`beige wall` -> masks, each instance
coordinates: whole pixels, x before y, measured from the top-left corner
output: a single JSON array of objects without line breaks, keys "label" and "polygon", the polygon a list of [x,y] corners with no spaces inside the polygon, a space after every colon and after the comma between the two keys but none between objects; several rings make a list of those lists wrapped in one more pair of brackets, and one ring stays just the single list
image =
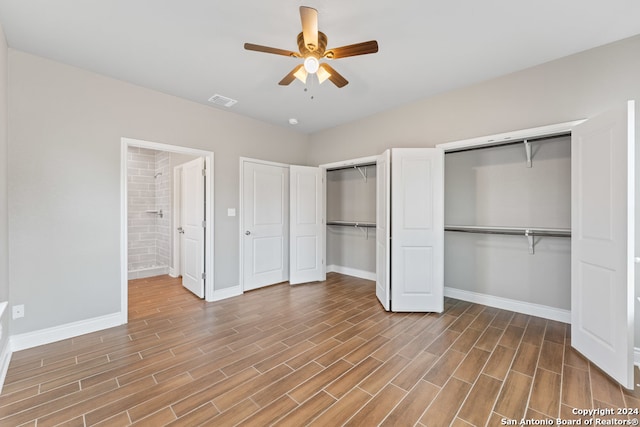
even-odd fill
[{"label": "beige wall", "polygon": [[[215,151],[215,288],[222,289],[238,284],[238,220],[226,216],[227,208],[238,207],[238,157],[243,156],[288,163],[319,164],[377,154],[390,147],[426,147],[449,141],[589,117],[631,98],[640,99],[640,55],[640,36],[455,91],[449,92],[339,127],[308,136],[142,88],[17,51],[9,50],[9,206],[10,288],[12,304],[25,304],[26,317],[13,323],[12,333],[23,333],[120,311],[120,137],[127,137]],[[0,42],[0,73],[7,61]],[[0,162],[0,197],[2,193],[2,172],[6,159]],[[0,105],[4,99],[0,83]],[[0,150],[4,142],[0,132]]]},{"label": "beige wall", "polygon": [[121,137],[125,137],[213,151],[215,155],[215,289],[238,285],[238,217],[227,217],[227,208],[238,208],[239,157],[244,156],[280,162],[303,164],[307,154],[307,136],[227,112],[156,92],[38,57],[9,49],[9,122],[9,155],[11,165],[9,175],[10,278],[12,304],[25,304],[25,317],[13,322],[13,333],[17,334],[119,312],[120,308],[120,184]]},{"label": "beige wall", "polygon": [[310,140],[309,164],[320,164],[378,154],[390,147],[430,147],[440,143],[569,121],[589,117],[629,99],[640,99],[640,86],[638,78],[640,74],[640,35],[604,46],[505,76],[422,100],[351,123],[311,135]]},{"label": "beige wall", "polygon": [[[498,78],[422,100],[348,124],[310,135],[309,164],[321,164],[378,154],[391,147],[430,147],[440,143],[588,118],[631,99],[640,100],[640,35]],[[636,342],[640,347],[640,316],[636,316]],[[445,277],[452,277],[454,262],[445,269]],[[509,294],[509,288],[491,292]],[[558,273],[567,275],[564,266]],[[636,300],[636,310],[640,311],[640,303]],[[534,301],[536,296],[529,298]]]},{"label": "beige wall", "polygon": [[[0,302],[9,300],[9,294],[8,231],[8,192],[7,194],[8,160],[7,152],[8,146],[8,140],[7,131],[8,127],[7,106],[7,99],[8,81],[7,77],[8,59],[8,51],[6,41],[2,27],[0,27]],[[9,316],[10,306],[0,322],[0,330],[2,331],[0,339],[0,353],[7,342],[9,327]]]}]

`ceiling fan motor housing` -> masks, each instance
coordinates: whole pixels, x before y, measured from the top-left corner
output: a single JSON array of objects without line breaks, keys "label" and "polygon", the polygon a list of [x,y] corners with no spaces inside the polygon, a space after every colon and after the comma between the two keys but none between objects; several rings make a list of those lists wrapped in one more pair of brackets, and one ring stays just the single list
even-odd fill
[{"label": "ceiling fan motor housing", "polygon": [[303,33],[301,31],[297,37],[297,42],[300,53],[303,57],[313,56],[319,59],[324,56],[327,44],[327,37],[323,32],[318,32],[318,47],[314,50],[309,50],[304,41]]}]

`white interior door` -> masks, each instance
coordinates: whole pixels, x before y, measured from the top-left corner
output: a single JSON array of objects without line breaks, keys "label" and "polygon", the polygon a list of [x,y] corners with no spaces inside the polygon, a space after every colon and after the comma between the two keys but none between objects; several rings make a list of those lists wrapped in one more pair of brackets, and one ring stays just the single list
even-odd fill
[{"label": "white interior door", "polygon": [[377,160],[376,165],[376,274],[376,296],[380,302],[387,311],[391,310],[390,297],[390,276],[389,272],[390,260],[390,159],[390,150],[386,150]]},{"label": "white interior door", "polygon": [[324,210],[322,186],[323,171],[319,168],[315,167],[296,166],[292,165],[290,169],[290,190],[291,194],[290,209],[290,284],[294,284],[325,280],[326,275],[324,265],[324,223],[323,214]]},{"label": "white interior door", "polygon": [[289,227],[289,168],[284,166],[243,161],[243,203],[242,207],[243,259],[243,282],[245,291],[289,280],[289,263],[288,233]]},{"label": "white interior door", "polygon": [[442,312],[444,308],[444,261],[444,202],[443,151],[437,147],[428,149],[391,149],[391,193],[392,197],[391,210],[391,303],[393,311],[432,312]]},{"label": "white interior door", "polygon": [[572,278],[572,345],[595,364],[625,387],[633,389],[634,288],[635,190],[634,186],[635,162],[635,103],[631,100],[627,105],[589,120],[572,130]]},{"label": "white interior door", "polygon": [[182,165],[181,196],[181,225],[183,233],[181,240],[181,263],[182,285],[200,298],[204,298],[204,291],[205,281],[204,277],[205,237],[205,178],[203,174],[204,158],[198,158]]}]

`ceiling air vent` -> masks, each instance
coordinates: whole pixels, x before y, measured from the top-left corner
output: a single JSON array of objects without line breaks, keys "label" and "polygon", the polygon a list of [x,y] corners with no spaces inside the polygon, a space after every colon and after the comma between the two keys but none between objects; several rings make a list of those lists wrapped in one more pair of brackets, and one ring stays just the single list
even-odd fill
[{"label": "ceiling air vent", "polygon": [[219,106],[230,107],[237,103],[237,100],[232,99],[218,94],[216,94],[211,97],[208,101],[214,104]]}]

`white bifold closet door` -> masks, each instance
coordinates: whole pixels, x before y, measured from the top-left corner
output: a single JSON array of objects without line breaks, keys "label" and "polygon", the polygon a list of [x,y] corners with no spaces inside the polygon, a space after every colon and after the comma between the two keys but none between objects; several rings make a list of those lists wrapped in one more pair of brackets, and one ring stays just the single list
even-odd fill
[{"label": "white bifold closet door", "polygon": [[635,104],[632,100],[622,108],[608,112],[576,126],[572,132],[572,246],[571,287],[572,345],[595,364],[625,387],[633,389],[634,305],[635,269],[635,184]]},{"label": "white bifold closet door", "polygon": [[391,175],[390,168],[391,154],[390,150],[387,150],[379,156],[376,162],[376,253],[376,296],[386,311],[391,310],[390,301],[390,234],[390,194],[391,186],[390,179]]},{"label": "white bifold closet door", "polygon": [[326,276],[324,265],[324,245],[323,240],[324,232],[323,174],[321,168],[291,165],[289,170],[290,180],[290,269],[289,280],[290,284],[296,284],[308,282],[325,280]]},{"label": "white bifold closet door", "polygon": [[[386,166],[384,172],[377,172],[378,186],[378,196],[377,231],[377,279],[376,294],[385,308],[395,312],[442,312],[444,308],[444,200],[443,152],[440,148],[417,149],[392,149],[390,155],[386,152],[378,163]],[[391,233],[390,242],[387,238],[390,229]],[[390,181],[387,175],[390,171]]]}]

